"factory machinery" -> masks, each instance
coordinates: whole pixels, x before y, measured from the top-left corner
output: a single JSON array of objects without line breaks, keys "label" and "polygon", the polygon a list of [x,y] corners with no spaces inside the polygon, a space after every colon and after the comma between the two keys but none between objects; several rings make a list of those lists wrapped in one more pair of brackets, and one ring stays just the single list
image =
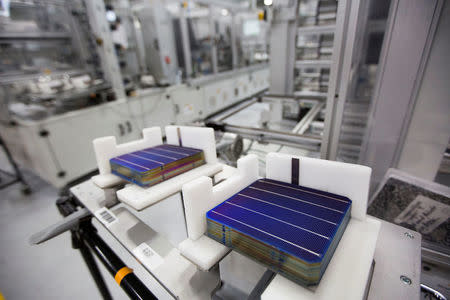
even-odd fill
[{"label": "factory machinery", "polygon": [[94,157],[89,145],[96,136],[115,135],[123,142],[139,138],[141,128],[154,125],[183,124],[194,121],[268,89],[269,75],[267,63],[267,24],[252,7],[237,5],[210,6],[204,3],[162,2],[100,1],[11,1],[1,17],[1,115],[1,134],[17,164],[29,169],[51,184],[59,188],[96,169]]},{"label": "factory machinery", "polygon": [[[146,152],[162,142],[162,129],[157,127],[143,129],[143,139],[119,144],[115,137],[97,138],[93,143],[100,174],[72,187],[69,194],[58,200],[57,205],[65,218],[49,228],[34,235],[31,239],[31,243],[42,243],[67,230],[71,230],[75,248],[80,250],[104,298],[109,299],[110,295],[92,255],[97,256],[130,298],[137,299],[260,299],[327,299],[332,295],[339,299],[383,299],[387,298],[420,299],[420,270],[421,234],[366,215],[370,174],[370,169],[366,167],[276,153],[269,154],[266,159],[266,178],[280,180],[291,175],[291,158],[300,161],[301,171],[298,184],[342,193],[352,198],[352,212],[348,227],[320,283],[314,287],[304,287],[284,277],[252,259],[233,250],[206,236],[206,212],[258,179],[259,162],[256,155],[248,155],[239,159],[235,168],[219,162],[216,155],[214,132],[210,127],[166,126],[164,130],[167,144],[199,149],[204,152],[205,164],[155,185],[147,186],[125,183],[110,166],[110,159],[128,153]],[[168,146],[172,151],[183,147]],[[343,175],[351,180],[339,180]]]},{"label": "factory machinery", "polygon": [[[443,300],[448,291],[440,289],[448,282],[448,246],[442,236],[445,220],[440,227],[428,230],[386,213],[386,199],[394,199],[393,191],[402,188],[389,186],[388,168],[408,165],[407,146],[414,136],[415,115],[405,124],[410,107],[416,107],[419,115],[418,84],[428,78],[424,72],[428,55],[433,56],[432,41],[441,37],[444,26],[438,26],[439,16],[449,9],[440,1],[283,1],[275,2],[265,14],[266,22],[259,19],[250,3],[208,1],[153,3],[97,0],[77,3],[67,16],[79,33],[66,35],[64,45],[73,44],[61,53],[58,61],[66,63],[68,58],[76,60],[69,66],[58,63],[42,73],[30,72],[25,85],[6,83],[1,93],[10,94],[9,113],[2,123],[2,136],[11,147],[14,158],[59,188],[97,168],[100,173],[74,185],[57,203],[64,220],[32,237],[32,243],[41,243],[67,230],[71,231],[75,248],[80,250],[104,298],[111,298],[92,254],[97,255],[130,298],[230,299],[258,298],[267,299],[327,299],[330,295],[344,299],[419,299],[421,291]],[[260,177],[284,178],[293,171],[283,161],[300,159],[301,184],[313,188],[351,195],[354,202],[350,228],[318,287],[305,288],[240,254],[209,239],[204,234],[205,213],[211,208],[208,200],[223,201]],[[164,141],[170,144],[203,149],[206,159],[204,165],[148,188],[125,183],[108,170],[109,158],[159,144]],[[431,204],[448,201],[449,190],[397,175],[395,179],[423,189]],[[372,167],[372,178],[355,187],[350,183],[362,179],[340,162],[357,163]],[[408,42],[409,58],[404,55],[405,42],[392,37],[408,33],[409,27],[402,24],[415,25],[417,38]],[[422,199],[413,193],[397,200],[399,214]],[[62,39],[64,27],[45,25],[48,40],[55,44]],[[442,156],[423,158],[431,167],[416,169],[435,175],[442,161]],[[395,88],[396,109],[390,105],[394,79],[399,77],[398,70],[402,70],[402,78],[414,78]],[[434,144],[437,152],[443,154],[449,139]],[[390,67],[407,59],[410,70]],[[447,120],[436,118],[433,123],[438,131]],[[422,259],[428,268],[425,283],[422,274]],[[31,63],[21,64],[22,77]],[[82,72],[71,73],[72,66],[81,66]],[[402,14],[405,9],[412,10],[411,16]],[[335,164],[318,158],[342,161]],[[26,36],[20,41],[28,43],[32,37]],[[83,90],[90,100],[78,96]],[[66,95],[78,100],[62,101]],[[76,50],[85,38],[87,45]],[[270,65],[265,64],[270,50]],[[270,37],[265,31],[270,24]],[[83,50],[87,53],[67,54]],[[391,126],[383,126],[386,118]],[[35,86],[38,93],[29,93]]]}]

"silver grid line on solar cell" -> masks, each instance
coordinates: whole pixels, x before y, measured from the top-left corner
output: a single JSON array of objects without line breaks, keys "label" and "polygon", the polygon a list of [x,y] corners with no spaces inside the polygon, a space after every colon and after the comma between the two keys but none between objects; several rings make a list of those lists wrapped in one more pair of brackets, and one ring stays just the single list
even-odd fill
[{"label": "silver grid line on solar cell", "polygon": [[132,165],[134,165],[147,170],[149,170],[151,169],[143,166],[129,161],[118,157],[115,157],[115,159],[122,161],[123,161]]},{"label": "silver grid line on solar cell", "polygon": [[[175,147],[175,151],[176,150],[180,149],[178,148],[183,146],[177,146],[168,144],[163,144],[166,146],[171,147],[171,149],[174,149],[173,147]],[[188,149],[185,147],[183,147],[183,150],[186,151],[194,151],[193,153],[197,152],[191,148],[192,149]]]},{"label": "silver grid line on solar cell", "polygon": [[228,205],[232,205],[258,214],[272,219],[283,223],[300,229],[310,233],[326,239],[329,240],[329,237],[323,235],[307,229],[302,227],[279,219],[265,214],[251,209],[249,208],[244,207],[228,201],[227,202],[223,202]]},{"label": "silver grid line on solar cell", "polygon": [[182,155],[186,157],[187,156],[189,156],[189,154],[183,153],[176,151],[164,149],[158,148],[154,148],[151,150],[156,151],[160,151],[172,153],[178,154]]},{"label": "silver grid line on solar cell", "polygon": [[224,215],[213,210],[210,211],[221,216],[229,219],[248,227],[268,235],[275,238],[292,245],[300,249],[308,252],[319,257],[321,257],[321,255],[313,251],[296,244],[277,236],[260,229],[240,221],[228,216]]},{"label": "silver grid line on solar cell", "polygon": [[324,197],[335,200],[345,203],[348,203],[348,201],[343,200],[330,196],[317,193],[310,191],[304,189],[291,187],[278,184],[271,182],[266,181],[264,180],[260,180],[260,181],[265,183],[282,187],[291,189],[308,193],[316,195],[322,197]]},{"label": "silver grid line on solar cell", "polygon": [[248,198],[258,201],[275,206],[297,213],[311,217],[325,222],[329,223],[333,225],[337,225],[337,223],[318,217],[312,215],[296,210],[277,204],[273,203],[260,199],[250,196],[240,193],[237,194],[239,195]]},{"label": "silver grid line on solar cell", "polygon": [[164,155],[157,153],[152,152],[149,150],[142,150],[139,152],[143,152],[149,154],[158,156],[163,157],[169,158],[172,159],[177,159],[177,158],[165,155]]},{"label": "silver grid line on solar cell", "polygon": [[[130,153],[128,154],[126,154],[134,157],[137,157],[144,160],[150,161],[161,164],[162,165],[164,165],[164,163],[162,163],[162,162],[147,158],[139,156],[140,155]],[[136,165],[138,165],[137,163]]]},{"label": "silver grid line on solar cell", "polygon": [[314,203],[304,200],[286,195],[285,195],[271,191],[249,186],[250,189],[253,189],[261,191],[288,198],[298,201],[306,203],[319,207],[333,211],[343,214],[345,212],[335,209],[331,208],[318,204]]}]

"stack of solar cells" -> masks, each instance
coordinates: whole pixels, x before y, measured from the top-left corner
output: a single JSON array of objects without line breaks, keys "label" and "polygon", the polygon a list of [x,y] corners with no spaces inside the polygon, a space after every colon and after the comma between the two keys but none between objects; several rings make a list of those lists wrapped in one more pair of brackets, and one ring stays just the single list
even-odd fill
[{"label": "stack of solar cells", "polygon": [[296,185],[268,179],[260,179],[214,208],[207,213],[207,235],[219,242],[262,263],[271,269],[302,285],[311,285],[318,284],[342,236],[350,218],[351,201],[346,197]]},{"label": "stack of solar cells", "polygon": [[112,158],[110,162],[112,173],[126,180],[145,187],[151,186],[190,170],[199,166],[205,164],[204,154],[202,150],[166,144],[164,144]]}]

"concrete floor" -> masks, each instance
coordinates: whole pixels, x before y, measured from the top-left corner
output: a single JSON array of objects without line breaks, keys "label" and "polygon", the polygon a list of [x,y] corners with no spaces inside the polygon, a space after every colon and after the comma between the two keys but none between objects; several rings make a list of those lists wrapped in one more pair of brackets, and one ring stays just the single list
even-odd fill
[{"label": "concrete floor", "polygon": [[[28,196],[21,195],[20,184],[15,184],[0,191],[0,291],[6,300],[23,299],[101,299],[101,296],[78,250],[71,249],[70,233],[66,233],[40,245],[32,246],[28,244],[28,239],[32,234],[61,219],[60,215],[55,205],[58,194],[57,190],[33,175],[26,173],[27,178],[33,190],[32,194]],[[111,275],[101,266],[105,280],[114,299],[128,299],[124,292],[118,287]],[[4,170],[10,168],[2,153],[0,153],[0,169]]]}]

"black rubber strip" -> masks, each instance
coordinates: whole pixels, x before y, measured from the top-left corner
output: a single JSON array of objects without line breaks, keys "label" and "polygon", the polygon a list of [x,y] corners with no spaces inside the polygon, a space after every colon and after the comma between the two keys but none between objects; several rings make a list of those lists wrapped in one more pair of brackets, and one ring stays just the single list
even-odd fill
[{"label": "black rubber strip", "polygon": [[180,148],[181,146],[182,148],[182,141],[180,129],[181,128],[177,127],[177,134]]},{"label": "black rubber strip", "polygon": [[291,163],[291,183],[297,185],[299,185],[299,163],[300,163],[298,158],[292,158]]}]

